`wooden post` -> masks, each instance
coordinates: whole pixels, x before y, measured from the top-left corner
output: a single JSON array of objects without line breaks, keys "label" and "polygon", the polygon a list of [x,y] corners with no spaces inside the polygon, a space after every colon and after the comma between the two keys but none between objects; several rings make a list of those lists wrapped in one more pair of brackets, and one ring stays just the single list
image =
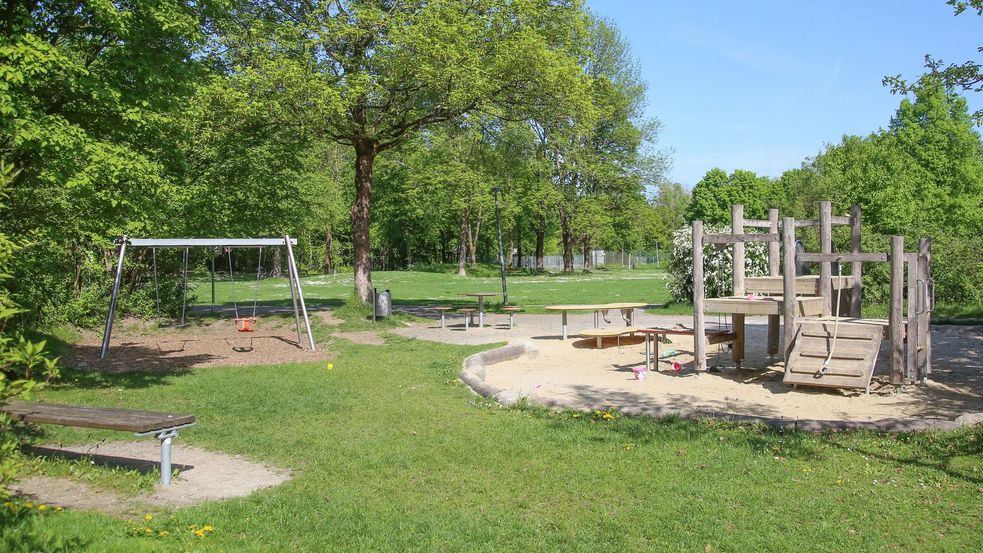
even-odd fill
[{"label": "wooden post", "polygon": [[706,349],[704,303],[705,296],[703,258],[703,221],[695,220],[692,224],[693,268],[694,351],[694,368],[699,371],[706,371]]},{"label": "wooden post", "polygon": [[[862,286],[862,262],[853,262],[851,272],[854,281],[852,288],[850,300],[851,302],[850,317],[861,318]],[[862,249],[861,240],[861,209],[859,205],[853,205],[851,209],[850,223],[851,231],[851,253],[860,253]]]},{"label": "wooden post", "polygon": [[[832,253],[831,201],[821,201],[819,204],[819,231],[820,251],[824,254],[828,254]],[[819,294],[822,298],[822,316],[827,317],[831,315],[832,311],[831,307],[833,298],[832,294],[831,277],[831,263],[823,260],[820,264]]]},{"label": "wooden post", "polygon": [[[745,261],[745,244],[742,242],[735,242],[733,246],[733,296],[742,296],[746,294],[745,277],[746,266]],[[741,204],[732,205],[732,234],[744,234],[744,206]]]},{"label": "wooden post", "polygon": [[795,252],[795,221],[793,217],[785,217],[782,224],[783,250],[783,302],[784,330],[784,358],[786,362],[786,371],[788,370],[787,363],[796,331],[796,318],[797,312],[796,289]]},{"label": "wooden post", "polygon": [[890,376],[892,384],[899,385],[904,384],[904,333],[902,315],[904,275],[904,236],[892,236],[891,241],[890,261],[891,269],[889,319],[889,332],[891,347],[891,355]]},{"label": "wooden post", "polygon": [[918,381],[917,370],[917,359],[919,330],[918,315],[921,309],[922,303],[918,290],[918,254],[905,255],[906,260],[907,284],[907,338],[905,342],[905,383],[914,383]]},{"label": "wooden post", "polygon": [[932,372],[931,359],[931,310],[934,306],[934,285],[931,279],[932,243],[931,238],[921,238],[919,242],[918,278],[922,285],[923,303],[919,315],[919,322],[918,326],[919,334],[917,341],[918,349],[917,362],[919,379],[924,382]]},{"label": "wooden post", "polygon": [[[767,350],[768,355],[773,357],[778,353],[781,315],[768,315],[768,327]],[[776,241],[768,243],[768,254],[769,276],[777,278],[780,274],[780,243]],[[769,233],[778,234],[780,229],[779,222],[779,209],[772,208],[768,210],[769,229]]]}]

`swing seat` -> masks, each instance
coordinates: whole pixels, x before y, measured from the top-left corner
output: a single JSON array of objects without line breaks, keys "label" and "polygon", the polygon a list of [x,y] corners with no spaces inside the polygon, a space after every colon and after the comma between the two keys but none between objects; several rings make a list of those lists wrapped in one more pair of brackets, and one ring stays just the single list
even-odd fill
[{"label": "swing seat", "polygon": [[255,326],[257,319],[254,317],[247,318],[236,318],[235,321],[238,332],[252,332],[255,330]]}]

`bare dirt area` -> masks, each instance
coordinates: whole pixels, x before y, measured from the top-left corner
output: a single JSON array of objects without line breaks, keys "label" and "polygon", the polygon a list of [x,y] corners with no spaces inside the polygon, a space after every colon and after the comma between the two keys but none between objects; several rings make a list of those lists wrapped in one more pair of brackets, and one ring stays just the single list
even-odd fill
[{"label": "bare dirt area", "polygon": [[[130,497],[125,497],[111,491],[98,489],[73,479],[37,475],[21,480],[15,487],[16,492],[40,502],[74,509],[102,511],[117,516],[141,514],[155,507],[183,507],[207,501],[245,496],[257,490],[278,485],[290,479],[289,471],[269,467],[238,457],[175,443],[172,447],[173,465],[179,472],[168,487],[157,485],[151,493]],[[151,441],[137,442],[108,442],[95,445],[49,446],[34,448],[36,453],[74,458],[89,457],[95,463],[149,470],[158,466],[159,446]]]},{"label": "bare dirt area", "polygon": [[[109,372],[140,370],[190,369],[208,367],[262,365],[326,360],[331,356],[322,348],[313,352],[298,345],[298,337],[293,322],[280,318],[267,317],[259,319],[255,332],[238,332],[232,320],[205,321],[197,320],[184,327],[158,327],[153,323],[134,320],[120,321],[115,325],[107,358],[99,359],[102,340],[102,332],[84,331],[81,339],[70,348],[63,357],[63,364]],[[317,315],[327,324],[338,324],[328,313]]]},{"label": "bare dirt area", "polygon": [[[561,340],[559,315],[522,315],[512,332],[499,326],[467,331],[425,323],[400,333],[418,338],[459,343],[530,342],[539,353],[486,366],[485,383],[536,400],[565,405],[573,408],[651,406],[794,419],[865,421],[896,418],[953,419],[963,414],[983,412],[983,326],[933,326],[933,372],[927,384],[900,388],[887,384],[887,340],[882,345],[871,393],[799,386],[796,390],[782,382],[784,368],[780,357],[771,360],[765,353],[767,335],[765,318],[747,318],[746,359],[742,369],[736,369],[726,346],[709,348],[709,365],[720,364],[721,372],[697,372],[693,370],[693,338],[688,336],[672,336],[672,344],[660,344],[664,358],[645,380],[636,380],[632,369],[644,365],[644,344],[640,338],[606,339],[602,349],[596,349],[595,340],[576,337],[578,331],[593,326],[588,315],[571,315],[569,340]],[[635,326],[670,326],[679,322],[691,327],[692,317],[654,316],[638,313]],[[682,365],[680,372],[672,371],[673,359]]]}]

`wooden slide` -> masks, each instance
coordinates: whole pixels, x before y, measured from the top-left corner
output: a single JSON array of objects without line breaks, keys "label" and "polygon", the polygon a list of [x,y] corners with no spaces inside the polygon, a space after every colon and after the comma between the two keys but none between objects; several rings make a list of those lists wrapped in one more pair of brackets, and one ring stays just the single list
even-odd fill
[{"label": "wooden slide", "polygon": [[[833,342],[835,322],[825,322],[805,322],[801,324],[787,359],[783,382],[787,384],[843,388],[862,388],[868,392],[882,338],[881,326],[839,322],[834,346]],[[831,348],[834,352],[824,372],[823,367]]]}]

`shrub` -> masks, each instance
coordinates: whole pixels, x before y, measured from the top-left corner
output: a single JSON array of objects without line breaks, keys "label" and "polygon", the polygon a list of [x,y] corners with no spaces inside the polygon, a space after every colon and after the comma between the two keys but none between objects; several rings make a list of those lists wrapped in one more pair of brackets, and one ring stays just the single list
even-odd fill
[{"label": "shrub", "polygon": [[[677,302],[691,302],[693,298],[693,271],[692,227],[685,227],[673,232],[673,249],[669,263],[667,285],[671,298]],[[732,294],[733,269],[733,248],[729,245],[704,245],[704,284],[707,297],[718,297]],[[768,264],[767,243],[756,242],[745,244],[745,264],[747,276],[762,276],[767,275]],[[706,234],[730,233],[728,227],[708,225],[703,228]]]}]

